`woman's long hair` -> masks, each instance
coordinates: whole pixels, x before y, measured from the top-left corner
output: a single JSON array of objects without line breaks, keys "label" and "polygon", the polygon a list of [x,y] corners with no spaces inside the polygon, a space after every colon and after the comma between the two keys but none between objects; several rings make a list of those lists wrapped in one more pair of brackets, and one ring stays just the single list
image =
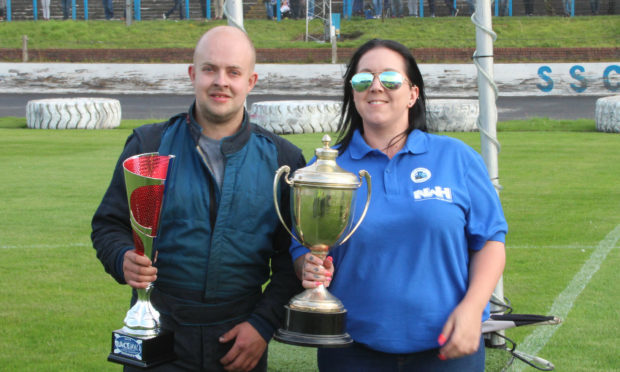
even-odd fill
[{"label": "woman's long hair", "polygon": [[361,117],[355,106],[352,87],[350,83],[352,76],[356,74],[359,62],[361,58],[366,52],[379,47],[383,47],[394,51],[401,55],[405,62],[407,77],[412,84],[417,86],[419,90],[419,97],[415,104],[409,109],[408,118],[408,127],[406,131],[398,136],[406,136],[415,129],[423,131],[427,131],[426,118],[426,97],[424,91],[424,83],[416,61],[409,49],[396,41],[390,40],[374,39],[367,42],[358,49],[352,56],[344,76],[344,95],[342,109],[339,124],[339,133],[337,142],[339,145],[339,152],[342,153],[348,146],[356,129],[364,134],[363,122]]}]

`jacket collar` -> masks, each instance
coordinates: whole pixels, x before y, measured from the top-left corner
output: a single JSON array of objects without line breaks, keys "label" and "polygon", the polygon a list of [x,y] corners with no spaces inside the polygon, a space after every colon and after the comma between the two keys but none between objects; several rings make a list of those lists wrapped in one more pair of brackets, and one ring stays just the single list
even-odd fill
[{"label": "jacket collar", "polygon": [[[251,126],[248,120],[249,115],[245,107],[241,127],[236,133],[231,136],[223,138],[221,142],[221,147],[223,154],[230,154],[239,151],[249,140],[251,133]],[[195,101],[190,107],[185,119],[187,123],[193,139],[197,145],[201,135],[202,129],[195,119]]]}]

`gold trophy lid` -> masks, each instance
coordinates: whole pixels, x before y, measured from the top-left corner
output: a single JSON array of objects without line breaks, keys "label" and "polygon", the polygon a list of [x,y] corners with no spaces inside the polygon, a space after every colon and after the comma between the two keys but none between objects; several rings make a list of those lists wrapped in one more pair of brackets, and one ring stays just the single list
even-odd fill
[{"label": "gold trophy lid", "polygon": [[292,180],[295,185],[302,185],[320,187],[345,188],[350,188],[357,189],[361,184],[360,179],[354,174],[339,167],[335,160],[338,155],[338,151],[330,148],[329,144],[331,140],[330,136],[326,134],[322,137],[323,147],[315,149],[316,160],[313,164],[295,171]]}]

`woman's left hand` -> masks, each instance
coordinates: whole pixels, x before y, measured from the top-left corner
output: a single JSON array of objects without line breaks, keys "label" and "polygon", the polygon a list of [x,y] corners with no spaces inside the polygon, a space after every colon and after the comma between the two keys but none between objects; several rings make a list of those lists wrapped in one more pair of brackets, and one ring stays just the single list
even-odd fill
[{"label": "woman's left hand", "polygon": [[502,273],[505,263],[505,251],[503,242],[495,241],[487,241],[481,250],[472,255],[470,267],[470,278],[469,287],[463,299],[452,312],[444,325],[441,335],[438,335],[438,343],[441,347],[439,353],[439,359],[455,358],[472,354],[478,350],[481,336],[482,314]]},{"label": "woman's left hand", "polygon": [[449,359],[456,358],[475,353],[480,346],[481,330],[481,312],[471,308],[461,302],[453,311],[444,325],[441,335],[438,338],[438,342],[441,347],[439,353],[439,359]]}]

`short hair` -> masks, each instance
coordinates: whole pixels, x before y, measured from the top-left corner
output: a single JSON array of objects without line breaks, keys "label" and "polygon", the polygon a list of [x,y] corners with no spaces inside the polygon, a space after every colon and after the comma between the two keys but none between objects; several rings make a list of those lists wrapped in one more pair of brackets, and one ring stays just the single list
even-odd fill
[{"label": "short hair", "polygon": [[248,44],[250,48],[251,56],[251,65],[253,69],[256,62],[256,50],[252,41],[247,33],[243,30],[239,28],[233,26],[221,25],[210,29],[201,35],[199,39],[196,44],[193,55],[193,63],[195,63],[196,54],[199,46],[205,37],[207,37],[210,33],[215,32],[226,29],[231,30],[237,30],[241,32]]}]

